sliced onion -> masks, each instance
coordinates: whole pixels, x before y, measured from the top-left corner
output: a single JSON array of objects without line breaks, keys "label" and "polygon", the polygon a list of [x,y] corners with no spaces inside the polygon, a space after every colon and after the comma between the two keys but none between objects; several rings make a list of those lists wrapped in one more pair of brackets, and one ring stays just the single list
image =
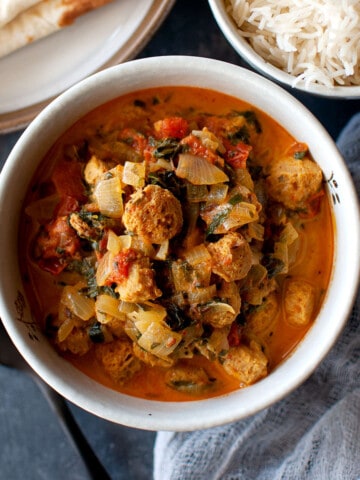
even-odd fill
[{"label": "sliced onion", "polygon": [[131,240],[131,248],[132,248],[141,252],[146,256],[152,259],[155,255],[155,250],[152,244],[152,243],[137,235],[132,235],[130,236]]},{"label": "sliced onion", "polygon": [[64,341],[71,333],[75,325],[73,318],[69,317],[64,320],[64,321],[59,328],[57,334],[57,340],[60,342]]},{"label": "sliced onion", "polygon": [[91,298],[87,297],[81,293],[81,289],[85,286],[82,282],[73,286],[65,286],[63,289],[61,299],[61,303],[67,307],[72,313],[84,321],[88,320],[95,315],[95,301]]},{"label": "sliced onion", "polygon": [[115,175],[114,177],[103,179],[98,182],[95,187],[93,195],[98,205],[99,209],[101,213],[112,218],[121,218],[123,212],[122,187],[120,177]]},{"label": "sliced onion", "polygon": [[172,162],[169,162],[169,161],[162,158],[158,158],[155,162],[152,162],[148,164],[149,172],[154,173],[152,172],[156,172],[160,170],[173,170],[173,166]]},{"label": "sliced onion", "polygon": [[120,300],[119,305],[119,311],[123,313],[128,314],[138,309],[138,305],[134,303],[128,302],[126,302],[122,300]]},{"label": "sliced onion", "polygon": [[146,170],[145,166],[145,162],[138,163],[126,161],[124,165],[122,180],[124,184],[130,185],[136,188],[142,188],[145,184],[145,174]]},{"label": "sliced onion", "polygon": [[194,130],[190,133],[200,139],[202,144],[206,147],[215,152],[218,151],[223,154],[226,150],[220,139],[219,139],[210,131],[205,127],[201,130]]},{"label": "sliced onion", "polygon": [[126,249],[131,247],[132,241],[132,237],[129,235],[122,235],[118,236],[111,230],[108,232],[107,249],[108,250],[115,255],[119,253],[121,250]]},{"label": "sliced onion", "polygon": [[136,323],[136,325],[140,332],[143,332],[149,323],[154,322],[159,322],[163,321],[166,317],[167,313],[166,309],[162,306],[157,304],[152,304],[149,302],[145,305],[132,312],[130,315],[132,320]]},{"label": "sliced onion", "polygon": [[136,342],[139,338],[141,334],[135,325],[135,324],[132,320],[128,319],[125,323],[124,329],[126,333],[129,337],[132,340]]},{"label": "sliced onion", "polygon": [[220,203],[224,202],[228,192],[228,185],[224,184],[215,184],[210,187],[210,189],[209,194],[207,198],[207,201],[213,203]]},{"label": "sliced onion", "polygon": [[[140,347],[152,354],[161,358],[166,357],[171,354],[180,342],[182,338],[181,334],[174,332],[165,324],[157,322],[151,322],[141,336],[137,341]],[[138,327],[138,323],[136,323],[136,327]]]},{"label": "sliced onion", "polygon": [[115,298],[105,294],[102,294],[97,296],[95,303],[95,308],[97,320],[101,323],[106,323],[112,319],[112,318],[116,318],[122,320],[126,320],[126,315],[119,310],[119,305],[120,301]]},{"label": "sliced onion", "polygon": [[274,252],[273,256],[283,262],[283,266],[281,270],[277,273],[285,274],[288,273],[289,262],[288,257],[288,248],[286,244],[282,242],[275,242],[274,247]]},{"label": "sliced onion", "polygon": [[254,183],[251,176],[249,172],[246,168],[236,168],[234,170],[236,178],[236,183],[246,187],[251,191],[254,191]]},{"label": "sliced onion", "polygon": [[166,240],[161,244],[154,258],[157,260],[166,260],[168,256],[169,252],[169,240]]},{"label": "sliced onion", "polygon": [[194,203],[207,201],[208,196],[208,189],[206,185],[199,185],[187,184],[187,200]]},{"label": "sliced onion", "polygon": [[96,273],[96,282],[98,286],[102,286],[106,285],[108,278],[111,273],[113,269],[113,264],[114,254],[109,251],[104,254],[104,255],[99,261]]},{"label": "sliced onion", "polygon": [[195,185],[209,185],[226,182],[229,180],[228,176],[219,168],[209,162],[205,158],[189,154],[180,154],[177,168],[175,172],[178,177],[188,180],[191,183]]},{"label": "sliced onion", "polygon": [[299,236],[297,231],[294,227],[291,222],[287,222],[284,228],[281,233],[280,238],[280,242],[283,242],[287,244],[287,245],[291,245],[298,237]]},{"label": "sliced onion", "polygon": [[248,225],[248,233],[250,237],[256,240],[263,241],[264,239],[264,233],[265,229],[263,225],[257,222],[250,222]]},{"label": "sliced onion", "polygon": [[201,304],[206,303],[210,301],[217,295],[216,285],[214,284],[207,287],[195,288],[188,292],[188,299],[190,304]]},{"label": "sliced onion", "polygon": [[186,260],[189,264],[193,266],[206,262],[211,262],[211,256],[208,250],[204,244],[200,244],[188,250],[184,253],[184,256]]},{"label": "sliced onion", "polygon": [[234,205],[225,219],[220,229],[222,232],[226,232],[230,230],[255,221],[258,220],[258,213],[255,205],[245,202],[241,202],[235,205]]}]

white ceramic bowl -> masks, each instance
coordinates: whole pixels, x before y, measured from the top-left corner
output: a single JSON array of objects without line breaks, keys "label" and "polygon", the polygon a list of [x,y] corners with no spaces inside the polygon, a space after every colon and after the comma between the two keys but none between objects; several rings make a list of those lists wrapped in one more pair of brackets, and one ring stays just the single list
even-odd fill
[{"label": "white ceramic bowl", "polygon": [[[214,60],[190,57],[158,57],[128,62],[97,74],[81,82],[64,93],[43,110],[22,135],[9,157],[0,177],[0,216],[2,223],[0,246],[0,315],[9,334],[20,352],[35,371],[51,386],[66,398],[86,410],[111,421],[134,427],[152,430],[170,430],[185,431],[210,427],[244,418],[276,402],[298,386],[309,376],[331,348],[347,320],[356,291],[359,273],[360,232],[359,212],[354,188],[343,160],[330,137],[318,121],[302,105],[283,89],[259,75],[236,66]],[[53,143],[69,126],[93,108],[123,94],[144,88],[170,85],[182,85],[197,86],[217,90],[244,100],[268,113],[300,141],[308,144],[311,152],[323,171],[334,199],[333,212],[336,225],[335,254],[331,283],[320,313],[310,331],[291,356],[265,379],[250,387],[216,398],[191,402],[172,403],[137,399],[115,392],[91,380],[58,355],[40,331],[32,317],[24,292],[18,266],[17,243],[19,217],[25,192],[40,161]]]},{"label": "white ceramic bowl", "polygon": [[294,88],[293,85],[296,77],[271,64],[256,52],[245,38],[239,35],[239,30],[234,21],[226,10],[224,0],[209,0],[209,4],[215,19],[220,29],[228,41],[245,62],[257,71],[267,77],[285,86],[308,93],[323,97],[347,99],[360,99],[360,86],[335,86],[331,88],[314,83],[306,86],[304,82],[298,82]]}]

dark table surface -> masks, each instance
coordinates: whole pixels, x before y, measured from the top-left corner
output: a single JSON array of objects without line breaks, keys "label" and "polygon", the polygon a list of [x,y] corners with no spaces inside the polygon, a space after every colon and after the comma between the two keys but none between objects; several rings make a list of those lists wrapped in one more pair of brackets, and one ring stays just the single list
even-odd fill
[{"label": "dark table surface", "polygon": [[[21,372],[0,366],[0,480],[62,480],[66,479],[83,480],[89,478],[80,460],[62,430],[56,418],[33,380]],[[138,58],[162,55],[194,55],[218,59],[246,67],[244,63],[222,35],[213,17],[206,0],[177,0],[169,15],[144,49],[139,53]],[[86,436],[113,478],[120,480],[147,480],[152,478],[152,452],[155,433],[137,430],[113,424],[89,414],[74,406],[69,404],[75,417]],[[360,110],[360,100],[330,100],[291,91],[320,121],[335,140],[343,127],[352,115]],[[0,166],[2,167],[10,151],[22,132],[15,132],[0,136]]]}]

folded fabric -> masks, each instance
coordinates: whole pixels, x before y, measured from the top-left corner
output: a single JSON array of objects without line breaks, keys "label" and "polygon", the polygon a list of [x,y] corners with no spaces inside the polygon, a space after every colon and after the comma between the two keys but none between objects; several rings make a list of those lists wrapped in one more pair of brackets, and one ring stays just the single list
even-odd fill
[{"label": "folded fabric", "polygon": [[[12,52],[33,42],[51,34],[73,23],[76,18],[89,11],[100,7],[113,0],[44,0],[40,1],[24,0],[17,0],[12,4],[6,1],[1,7],[0,12],[0,58]],[[3,24],[1,27],[1,20]]]},{"label": "folded fabric", "polygon": [[[350,318],[335,346],[310,378],[294,392],[273,406],[247,419],[215,428],[192,432],[158,432],[154,450],[154,480],[299,480],[303,479],[322,480],[351,480],[360,479],[360,310],[360,296],[359,293]],[[339,138],[337,144],[345,159],[355,182],[358,194],[360,190],[360,114],[357,114],[344,129]]]}]

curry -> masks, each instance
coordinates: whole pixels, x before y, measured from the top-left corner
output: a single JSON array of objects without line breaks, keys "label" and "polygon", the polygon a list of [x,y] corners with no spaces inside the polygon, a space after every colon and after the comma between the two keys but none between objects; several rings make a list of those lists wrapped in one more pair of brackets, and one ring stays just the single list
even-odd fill
[{"label": "curry", "polygon": [[312,325],[321,306],[330,278],[333,255],[333,228],[331,211],[321,170],[312,158],[307,145],[295,139],[269,116],[241,100],[205,89],[185,87],[162,87],[128,94],[92,111],[70,128],[48,152],[34,178],[25,201],[20,234],[20,261],[25,285],[35,318],[58,352],[79,369],[102,384],[129,395],[165,401],[186,401],[215,396],[249,386],[265,377],[290,354]]}]

